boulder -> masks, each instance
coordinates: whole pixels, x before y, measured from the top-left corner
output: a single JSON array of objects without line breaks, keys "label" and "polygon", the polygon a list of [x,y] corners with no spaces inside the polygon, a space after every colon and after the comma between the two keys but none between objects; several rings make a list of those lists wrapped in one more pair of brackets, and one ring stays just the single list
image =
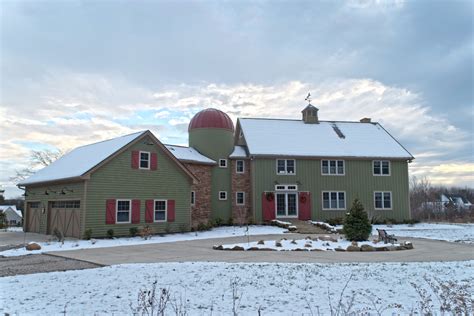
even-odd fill
[{"label": "boulder", "polygon": [[407,250],[409,250],[414,249],[413,244],[410,242],[405,242],[403,245],[403,247]]},{"label": "boulder", "polygon": [[280,241],[275,241],[275,246],[278,247],[282,247],[282,245]]},{"label": "boulder", "polygon": [[245,249],[243,247],[239,246],[235,245],[237,246],[235,246],[230,250],[238,251],[242,251]]},{"label": "boulder", "polygon": [[335,248],[334,250],[338,252],[345,252],[346,250],[342,248]]},{"label": "boulder", "polygon": [[388,251],[390,250],[386,247],[377,247],[376,246],[375,251]]},{"label": "boulder", "polygon": [[363,244],[362,246],[361,244],[360,250],[363,251],[375,251],[375,248],[373,246],[365,244]]},{"label": "boulder", "polygon": [[258,250],[263,251],[276,251],[276,249],[266,248],[261,248]]},{"label": "boulder", "polygon": [[296,231],[297,230],[297,226],[288,226],[288,230],[291,232]]},{"label": "boulder", "polygon": [[251,247],[246,250],[248,251],[256,251],[263,250],[257,247]]},{"label": "boulder", "polygon": [[213,248],[215,250],[224,250],[223,246],[221,245],[216,246],[218,245],[214,245]]},{"label": "boulder", "polygon": [[308,243],[307,243],[303,246],[306,248],[312,248],[312,244]]},{"label": "boulder", "polygon": [[297,244],[296,240],[293,239],[290,243],[293,244]]},{"label": "boulder", "polygon": [[265,241],[264,240],[260,240],[256,243],[259,245],[264,245],[265,243]]},{"label": "boulder", "polygon": [[26,245],[26,250],[31,251],[36,250],[40,250],[41,248],[42,247],[38,244],[33,242]]},{"label": "boulder", "polygon": [[323,250],[316,248],[314,248],[309,251],[323,251]]},{"label": "boulder", "polygon": [[356,252],[360,251],[360,247],[352,245],[351,245],[347,247],[346,250],[347,251],[352,252]]}]

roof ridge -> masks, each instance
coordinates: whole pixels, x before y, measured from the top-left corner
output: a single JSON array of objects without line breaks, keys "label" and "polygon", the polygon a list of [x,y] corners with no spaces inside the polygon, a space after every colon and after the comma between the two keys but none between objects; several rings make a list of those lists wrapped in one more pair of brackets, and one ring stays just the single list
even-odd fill
[{"label": "roof ridge", "polygon": [[191,148],[195,149],[193,147],[181,145],[166,144],[163,145],[168,146],[170,146],[184,148]]},{"label": "roof ridge", "polygon": [[[293,121],[304,122],[300,119],[295,119],[275,118],[258,118],[246,117],[244,118],[239,118],[239,120],[251,119],[252,120],[274,120],[289,121]],[[354,121],[334,120],[319,120],[319,122],[330,123],[352,123],[367,124],[359,121]],[[378,124],[380,123],[373,121],[368,124]]]}]

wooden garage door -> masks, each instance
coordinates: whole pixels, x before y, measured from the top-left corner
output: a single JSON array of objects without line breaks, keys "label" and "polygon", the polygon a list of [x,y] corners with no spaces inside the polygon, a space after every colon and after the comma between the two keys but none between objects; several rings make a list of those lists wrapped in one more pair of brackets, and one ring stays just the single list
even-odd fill
[{"label": "wooden garage door", "polygon": [[58,201],[50,202],[48,217],[48,234],[53,234],[54,230],[57,229],[66,237],[73,237],[80,238],[80,212],[81,214],[80,201],[78,200],[71,200],[69,201]]},{"label": "wooden garage door", "polygon": [[40,227],[41,207],[41,203],[39,202],[28,202],[27,205],[26,219],[26,223],[25,230],[29,232],[33,232],[38,233],[40,232]]}]

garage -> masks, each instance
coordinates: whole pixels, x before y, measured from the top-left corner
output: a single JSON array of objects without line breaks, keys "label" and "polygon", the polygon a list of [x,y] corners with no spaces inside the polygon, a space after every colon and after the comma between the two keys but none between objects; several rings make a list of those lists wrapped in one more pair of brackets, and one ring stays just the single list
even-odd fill
[{"label": "garage", "polygon": [[28,202],[27,205],[26,219],[25,226],[25,231],[30,232],[39,233],[40,231],[40,227],[41,207],[41,203],[39,202]]},{"label": "garage", "polygon": [[62,233],[64,237],[71,237],[80,238],[80,224],[81,204],[79,200],[69,200],[65,201],[54,201],[50,203],[48,214],[48,225],[47,234],[53,234],[54,230],[57,229]]}]

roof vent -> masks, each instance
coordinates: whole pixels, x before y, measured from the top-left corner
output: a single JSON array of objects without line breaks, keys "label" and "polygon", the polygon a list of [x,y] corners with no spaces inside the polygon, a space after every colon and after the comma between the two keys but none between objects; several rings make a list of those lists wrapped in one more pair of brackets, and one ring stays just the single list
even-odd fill
[{"label": "roof vent", "polygon": [[332,126],[335,132],[338,136],[339,138],[344,139],[345,139],[345,136],[336,124],[332,124]]},{"label": "roof vent", "polygon": [[363,123],[371,123],[371,118],[364,118],[360,119],[360,122]]}]

